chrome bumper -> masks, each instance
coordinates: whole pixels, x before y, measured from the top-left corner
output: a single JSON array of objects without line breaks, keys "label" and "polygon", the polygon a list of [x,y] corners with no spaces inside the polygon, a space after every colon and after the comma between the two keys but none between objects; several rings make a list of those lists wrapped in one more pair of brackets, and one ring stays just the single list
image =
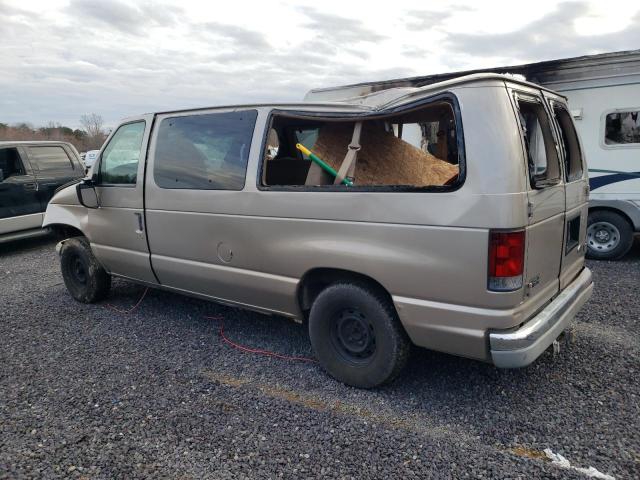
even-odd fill
[{"label": "chrome bumper", "polygon": [[517,368],[529,365],[544,352],[565,329],[585,302],[590,298],[593,289],[592,274],[588,268],[584,268],[577,278],[563,290],[559,294],[552,302],[533,318],[520,327],[514,330],[489,332],[489,338],[492,361],[498,368]]}]

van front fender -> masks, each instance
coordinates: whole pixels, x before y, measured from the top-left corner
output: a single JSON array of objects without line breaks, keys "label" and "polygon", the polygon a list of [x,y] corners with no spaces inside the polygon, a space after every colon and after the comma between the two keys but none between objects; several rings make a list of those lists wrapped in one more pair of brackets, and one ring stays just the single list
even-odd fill
[{"label": "van front fender", "polygon": [[73,205],[55,204],[51,203],[47,206],[42,227],[54,227],[58,226],[65,227],[71,227],[83,233],[88,238],[87,232],[88,220],[88,209],[80,205]]}]

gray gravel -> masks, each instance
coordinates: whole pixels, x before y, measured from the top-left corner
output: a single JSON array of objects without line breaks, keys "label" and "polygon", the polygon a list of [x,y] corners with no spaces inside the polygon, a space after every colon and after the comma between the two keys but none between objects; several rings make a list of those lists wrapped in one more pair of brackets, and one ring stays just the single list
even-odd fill
[{"label": "gray gravel", "polygon": [[[240,343],[292,355],[310,355],[310,345],[303,327],[283,318],[266,316],[153,290],[135,312],[122,316],[100,305],[79,305],[65,292],[52,242],[40,240],[0,247],[0,477],[171,478],[515,478],[587,478],[583,473],[562,469],[537,457],[545,447],[563,455],[576,467],[592,467],[617,478],[640,478],[640,319],[640,243],[622,262],[590,262],[597,284],[594,296],[578,317],[574,340],[556,357],[547,351],[531,368],[504,372],[482,363],[416,349],[406,372],[393,384],[377,391],[360,391],[334,382],[316,365],[242,353],[227,346],[218,338],[218,321],[206,319],[205,315],[223,315],[228,336]],[[123,309],[133,305],[144,291],[142,287],[116,280],[109,302]]]}]

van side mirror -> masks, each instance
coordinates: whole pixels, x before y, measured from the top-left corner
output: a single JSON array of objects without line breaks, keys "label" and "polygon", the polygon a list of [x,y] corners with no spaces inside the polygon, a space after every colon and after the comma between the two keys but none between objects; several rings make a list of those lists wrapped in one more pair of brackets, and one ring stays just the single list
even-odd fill
[{"label": "van side mirror", "polygon": [[96,209],[100,207],[98,197],[94,185],[92,181],[87,179],[82,181],[76,185],[76,189],[79,202],[81,205],[87,208]]}]

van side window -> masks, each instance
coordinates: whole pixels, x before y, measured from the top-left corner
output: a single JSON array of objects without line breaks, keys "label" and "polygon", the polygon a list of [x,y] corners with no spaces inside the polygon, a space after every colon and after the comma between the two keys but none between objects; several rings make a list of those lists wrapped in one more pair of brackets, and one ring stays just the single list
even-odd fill
[{"label": "van side window", "polygon": [[162,120],[158,129],[155,151],[154,166],[154,179],[160,188],[216,190],[243,190],[250,147],[257,116],[256,110],[230,112],[192,115],[166,118]]},{"label": "van side window", "polygon": [[640,144],[640,111],[621,111],[607,114],[605,118],[605,145],[635,144]]},{"label": "van side window", "polygon": [[452,100],[440,99],[407,111],[369,119],[306,117],[298,113],[293,116],[273,114],[263,154],[261,187],[305,187],[309,189],[324,187],[341,190],[363,187],[367,189],[382,189],[387,192],[399,192],[411,189],[447,190],[459,185],[462,165],[459,134]]},{"label": "van side window", "polygon": [[553,111],[559,127],[559,133],[564,153],[565,174],[567,182],[575,181],[581,178],[583,174],[582,155],[577,134],[570,114],[564,106],[554,103],[553,106]]},{"label": "van side window", "polygon": [[548,116],[541,102],[533,99],[531,101],[518,98],[518,110],[522,134],[525,142],[531,186],[535,188],[541,188],[558,183],[560,179],[560,168]]},{"label": "van side window", "polygon": [[104,149],[100,163],[99,172],[99,181],[103,184],[135,184],[137,180],[137,173],[145,127],[145,121],[140,121],[120,126]]},{"label": "van side window", "polygon": [[39,146],[35,147],[29,147],[29,155],[34,165],[39,171],[40,173],[57,172],[71,173],[73,170],[73,165],[66,152],[61,146]]},{"label": "van side window", "polygon": [[11,148],[0,148],[0,181],[3,181],[9,177],[25,175],[26,173],[24,168],[17,148],[13,147]]}]

